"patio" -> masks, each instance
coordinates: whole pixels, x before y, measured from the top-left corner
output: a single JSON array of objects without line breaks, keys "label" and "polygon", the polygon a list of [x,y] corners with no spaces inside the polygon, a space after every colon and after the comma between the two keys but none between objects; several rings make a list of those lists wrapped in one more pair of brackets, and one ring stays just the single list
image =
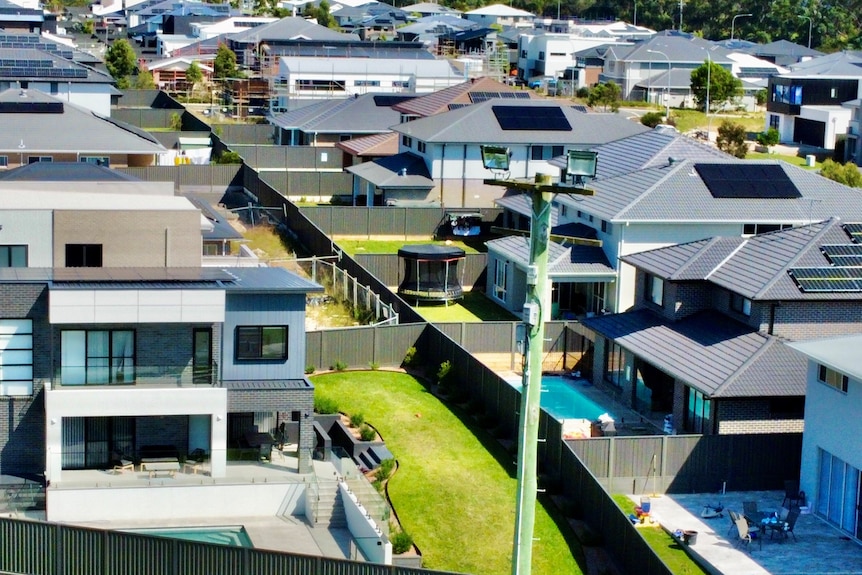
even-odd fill
[{"label": "patio", "polygon": [[[784,491],[759,491],[755,492],[729,492],[725,494],[672,494],[651,498],[651,514],[668,530],[693,530],[698,532],[696,543],[689,550],[714,567],[714,572],[730,575],[793,575],[832,574],[851,575],[862,574],[862,546],[834,527],[813,514],[801,514],[794,530],[796,542],[791,534],[785,539],[777,534],[771,539],[768,535],[761,542],[756,540],[751,543],[750,550],[738,544],[737,530],[730,531],[731,524],[727,510],[733,510],[742,513],[743,501],[757,501],[759,511],[776,511],[781,508]],[[723,517],[708,519],[700,517],[705,504],[717,505],[719,502],[724,506]],[[640,502],[640,496],[631,496],[635,501]]]}]

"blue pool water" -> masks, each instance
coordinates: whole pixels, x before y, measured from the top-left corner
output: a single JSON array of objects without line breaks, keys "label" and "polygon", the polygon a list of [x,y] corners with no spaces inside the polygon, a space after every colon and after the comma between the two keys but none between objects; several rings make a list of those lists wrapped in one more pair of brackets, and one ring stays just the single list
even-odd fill
[{"label": "blue pool water", "polygon": [[[582,418],[596,421],[601,414],[608,413],[613,418],[613,413],[607,408],[602,406],[583,394],[577,387],[586,385],[586,381],[557,376],[542,376],[542,382],[541,407],[557,420],[577,418]],[[511,385],[520,391],[522,387],[521,381],[511,381]]]},{"label": "blue pool water", "polygon": [[252,542],[243,526],[219,526],[214,527],[170,528],[142,529],[128,530],[128,532],[169,538],[180,539],[197,542],[212,543],[235,547],[254,548]]}]

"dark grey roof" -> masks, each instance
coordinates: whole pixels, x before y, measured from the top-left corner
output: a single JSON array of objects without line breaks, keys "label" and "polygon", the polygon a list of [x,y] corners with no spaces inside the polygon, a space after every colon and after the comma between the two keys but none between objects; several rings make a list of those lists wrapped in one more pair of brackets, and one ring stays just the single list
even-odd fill
[{"label": "dark grey roof", "polygon": [[324,287],[283,268],[275,267],[233,267],[222,270],[233,276],[233,280],[229,282],[223,282],[223,286],[228,293],[236,291],[255,292],[271,292],[276,291],[290,293],[324,292]]},{"label": "dark grey roof", "polygon": [[717,312],[702,312],[672,323],[647,310],[589,318],[583,321],[585,326],[608,338],[669,375],[713,398],[804,396],[806,383],[806,360],[803,355],[789,348],[776,338],[763,335]]},{"label": "dark grey roof", "polygon": [[621,260],[636,267],[673,281],[707,281],[753,300],[770,301],[809,300],[847,300],[856,301],[862,299],[862,294],[851,292],[802,292],[788,272],[791,268],[828,267],[832,265],[821,250],[821,246],[851,244],[851,239],[838,219],[833,218],[822,222],[745,238],[737,237],[718,237],[622,256]]},{"label": "dark grey roof", "polygon": [[229,224],[224,217],[215,210],[208,201],[200,197],[192,195],[185,196],[197,207],[201,210],[203,216],[212,223],[214,229],[207,231],[205,230],[202,235],[204,240],[244,240],[243,236]]},{"label": "dark grey roof", "polygon": [[794,77],[799,78],[812,77],[855,77],[862,76],[862,52],[848,51],[841,51],[790,65],[791,71],[786,74],[781,74],[777,77]]},{"label": "dark grey roof", "polygon": [[51,52],[34,48],[4,48],[0,42],[0,80],[9,82],[28,81],[86,83],[108,84],[113,82],[113,78],[109,75]]},{"label": "dark grey roof", "polygon": [[346,170],[370,182],[377,187],[386,188],[415,188],[428,190],[432,188],[434,184],[424,160],[420,157],[408,152],[382,158],[348,167]]},{"label": "dark grey roof", "polygon": [[256,43],[269,41],[303,39],[314,40],[339,41],[359,40],[358,36],[354,34],[344,34],[299,17],[287,17],[274,22],[257,26],[229,35],[230,41],[235,42]]},{"label": "dark grey roof", "polygon": [[[559,202],[610,221],[651,222],[698,222],[785,223],[800,225],[836,216],[846,221],[862,221],[862,189],[848,187],[801,168],[784,162],[764,161],[768,165],[778,165],[802,196],[797,198],[770,199],[758,198],[714,198],[694,167],[697,161],[683,160],[670,165],[651,167],[619,176],[594,180],[589,186],[596,191],[594,196],[560,196]],[[748,160],[747,164],[760,161]],[[723,162],[710,160],[714,164]]]},{"label": "dark grey roof", "polygon": [[102,166],[87,162],[36,162],[0,172],[0,180],[10,181],[140,181],[139,178]]},{"label": "dark grey roof", "polygon": [[[564,278],[571,277],[586,276],[590,278],[600,277],[607,278],[616,278],[616,272],[610,264],[601,247],[575,245],[571,247],[551,240],[548,245],[548,273],[550,278],[558,281]],[[523,267],[527,266],[530,260],[530,246],[528,237],[519,235],[511,235],[486,242],[487,248],[503,255],[508,259],[516,262]]]},{"label": "dark grey roof", "polygon": [[668,71],[666,70],[654,75],[647,79],[642,80],[635,84],[637,87],[654,91],[665,90],[669,85],[671,89],[690,89],[691,85],[691,73],[695,70],[692,68],[672,68]]},{"label": "dark grey roof", "polygon": [[[649,130],[649,128],[614,114],[583,113],[575,110],[569,103],[550,100],[493,99],[487,101],[393,126],[393,130],[426,142],[477,144],[566,144],[587,147],[609,142]],[[492,108],[501,105],[509,107],[545,107],[558,108],[572,127],[571,131],[557,130],[502,130]]]},{"label": "dark grey roof", "polygon": [[713,62],[723,65],[729,65],[733,62],[727,57],[729,51],[713,42],[695,36],[668,31],[653,35],[650,39],[627,46],[611,46],[607,53],[617,59],[632,62],[653,62],[667,66],[668,59],[672,66],[675,64],[700,65],[707,60],[707,49]]},{"label": "dark grey roof", "polygon": [[228,390],[240,391],[251,390],[277,390],[300,389],[312,389],[313,385],[306,379],[290,379],[286,380],[239,380],[235,381],[229,380],[222,380],[223,386]]},{"label": "dark grey roof", "polygon": [[761,45],[755,44],[745,49],[744,51],[753,55],[761,57],[766,56],[790,56],[798,58],[807,57],[816,57],[823,56],[825,53],[782,39],[773,42]]},{"label": "dark grey roof", "polygon": [[[299,129],[307,133],[370,134],[390,132],[389,126],[399,122],[401,113],[392,109],[393,103],[400,100],[397,96],[380,94],[365,94],[357,97],[317,102],[277,116],[271,122],[284,129]],[[404,94],[404,100],[415,96],[411,94]]]}]

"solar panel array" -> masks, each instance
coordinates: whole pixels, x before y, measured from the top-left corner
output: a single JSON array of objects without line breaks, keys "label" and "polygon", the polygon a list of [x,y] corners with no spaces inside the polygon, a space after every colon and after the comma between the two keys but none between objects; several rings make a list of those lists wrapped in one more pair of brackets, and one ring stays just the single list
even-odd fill
[{"label": "solar panel array", "polygon": [[73,59],[73,51],[69,50],[57,43],[53,42],[45,42],[40,36],[34,35],[24,35],[8,34],[0,32],[0,48],[37,49],[61,56],[66,59]]},{"label": "solar panel array", "polygon": [[834,266],[862,266],[862,244],[833,244],[831,245],[825,245],[821,246],[821,251]]},{"label": "solar panel array", "polygon": [[469,97],[472,103],[480,103],[492,99],[529,99],[531,95],[527,92],[518,92],[512,91],[494,92],[477,91],[473,92],[469,92]]},{"label": "solar panel array", "polygon": [[845,231],[851,238],[855,243],[862,243],[862,223],[844,223],[843,227]]},{"label": "solar panel array", "polygon": [[28,77],[51,78],[65,79],[82,78],[87,78],[87,71],[83,69],[63,68],[16,67],[0,66],[0,77]]},{"label": "solar panel array", "polygon": [[502,130],[509,131],[572,131],[572,128],[561,108],[557,106],[504,106],[492,106],[492,110]]},{"label": "solar panel array", "polygon": [[780,165],[770,164],[708,164],[700,163],[695,165],[696,170],[713,197],[718,198],[751,199],[787,199],[798,198],[802,195]]},{"label": "solar panel array", "polygon": [[801,291],[807,293],[861,292],[862,292],[862,267],[817,267],[813,268],[793,268],[787,271]]}]

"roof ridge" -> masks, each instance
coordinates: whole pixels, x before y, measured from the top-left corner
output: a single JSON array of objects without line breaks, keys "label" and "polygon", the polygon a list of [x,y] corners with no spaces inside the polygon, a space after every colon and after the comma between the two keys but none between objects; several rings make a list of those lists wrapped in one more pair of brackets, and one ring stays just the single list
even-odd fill
[{"label": "roof ridge", "polygon": [[[802,249],[798,251],[794,257],[783,266],[780,273],[778,273],[757,292],[754,299],[759,299],[765,293],[782,277],[786,274],[786,270],[799,260],[807,250]],[[809,246],[820,238],[834,225],[840,220],[836,217],[832,217],[816,224],[811,224],[801,227],[811,227],[815,225],[823,224],[821,228],[808,243]],[[795,228],[799,230],[802,228]]]},{"label": "roof ridge", "polygon": [[[695,263],[700,257],[702,257],[707,250],[721,239],[719,236],[714,236],[707,239],[705,244],[697,250],[698,251],[673,273],[669,279],[673,280]],[[701,242],[705,240],[697,240]]]},{"label": "roof ridge", "polygon": [[705,275],[704,279],[708,281],[710,277],[742,249],[749,242],[749,238],[746,238],[720,262],[707,274]]},{"label": "roof ridge", "polygon": [[759,332],[753,332],[767,340],[727,378],[724,381],[710,396],[710,398],[719,396],[719,392],[728,387],[753,365],[754,362],[759,358],[779,340],[772,336],[764,335]]}]

